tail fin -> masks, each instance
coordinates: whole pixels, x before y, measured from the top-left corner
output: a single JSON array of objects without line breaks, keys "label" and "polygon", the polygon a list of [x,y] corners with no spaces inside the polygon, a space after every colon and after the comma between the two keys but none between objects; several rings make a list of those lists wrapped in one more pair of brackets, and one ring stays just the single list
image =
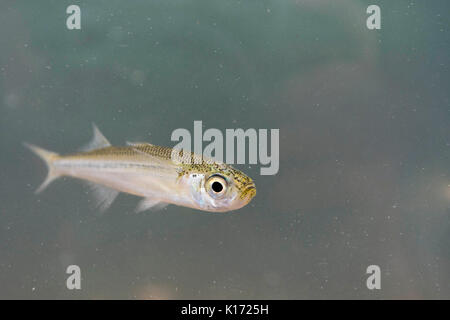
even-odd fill
[{"label": "tail fin", "polygon": [[58,153],[51,152],[31,144],[25,143],[23,144],[37,155],[46,163],[48,170],[47,176],[43,183],[36,189],[35,193],[39,193],[45,189],[51,182],[60,176],[55,170],[52,164],[52,161],[58,157]]}]

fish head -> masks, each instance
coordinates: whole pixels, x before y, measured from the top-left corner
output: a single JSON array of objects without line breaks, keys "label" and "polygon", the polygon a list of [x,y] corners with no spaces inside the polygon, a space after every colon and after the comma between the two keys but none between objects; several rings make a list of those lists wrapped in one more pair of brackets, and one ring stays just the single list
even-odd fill
[{"label": "fish head", "polygon": [[190,188],[190,193],[195,207],[202,210],[213,212],[225,212],[240,209],[249,203],[256,194],[256,188],[253,180],[242,172],[228,165],[215,163],[213,164],[203,164],[194,166],[186,173],[185,180],[188,184]]}]

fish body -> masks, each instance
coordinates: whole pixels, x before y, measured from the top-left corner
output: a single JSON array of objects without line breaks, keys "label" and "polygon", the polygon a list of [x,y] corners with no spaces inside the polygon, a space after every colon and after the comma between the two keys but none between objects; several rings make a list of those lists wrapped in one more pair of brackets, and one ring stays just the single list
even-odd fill
[{"label": "fish body", "polygon": [[135,211],[142,211],[152,208],[160,208],[169,204],[173,204],[211,212],[225,212],[238,209],[249,203],[257,192],[253,180],[240,171],[226,164],[217,162],[195,154],[176,150],[182,161],[173,161],[172,156],[174,150],[170,148],[157,146],[147,143],[130,143],[126,146],[112,146],[94,124],[94,137],[82,152],[64,155],[57,154],[29,144],[25,144],[46,162],[48,169],[47,178],[37,190],[39,192],[46,188],[52,181],[59,177],[67,176],[87,181],[101,211],[106,210],[112,203],[119,192],[129,193],[143,198]]}]

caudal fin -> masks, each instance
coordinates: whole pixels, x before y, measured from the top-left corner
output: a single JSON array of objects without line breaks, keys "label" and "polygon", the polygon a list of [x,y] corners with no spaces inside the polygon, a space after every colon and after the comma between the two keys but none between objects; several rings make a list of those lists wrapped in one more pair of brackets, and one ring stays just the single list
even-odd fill
[{"label": "caudal fin", "polygon": [[60,176],[60,174],[58,174],[54,168],[52,163],[54,159],[58,158],[58,154],[53,152],[48,151],[44,149],[31,144],[25,143],[23,144],[37,155],[46,163],[48,170],[47,176],[43,183],[36,189],[35,193],[39,193],[45,189],[51,182]]}]

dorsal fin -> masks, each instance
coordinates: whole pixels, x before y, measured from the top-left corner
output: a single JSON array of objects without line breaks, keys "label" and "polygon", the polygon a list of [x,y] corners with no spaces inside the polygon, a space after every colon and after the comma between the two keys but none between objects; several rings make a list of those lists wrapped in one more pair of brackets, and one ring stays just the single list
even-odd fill
[{"label": "dorsal fin", "polygon": [[110,142],[103,135],[95,124],[96,123],[92,123],[93,131],[93,136],[90,142],[81,148],[82,151],[91,151],[91,150],[103,148],[111,146]]},{"label": "dorsal fin", "polygon": [[153,146],[152,144],[145,142],[131,142],[127,141],[126,144],[129,146],[135,146],[133,147],[142,146]]},{"label": "dorsal fin", "polygon": [[168,166],[172,167],[174,165],[166,159],[165,159],[158,157],[158,156],[142,150],[143,147],[155,147],[155,146],[149,143],[144,142],[140,143],[126,142],[127,145],[131,147],[134,151],[148,158],[148,160],[155,164],[158,164],[162,166],[167,168]]}]

